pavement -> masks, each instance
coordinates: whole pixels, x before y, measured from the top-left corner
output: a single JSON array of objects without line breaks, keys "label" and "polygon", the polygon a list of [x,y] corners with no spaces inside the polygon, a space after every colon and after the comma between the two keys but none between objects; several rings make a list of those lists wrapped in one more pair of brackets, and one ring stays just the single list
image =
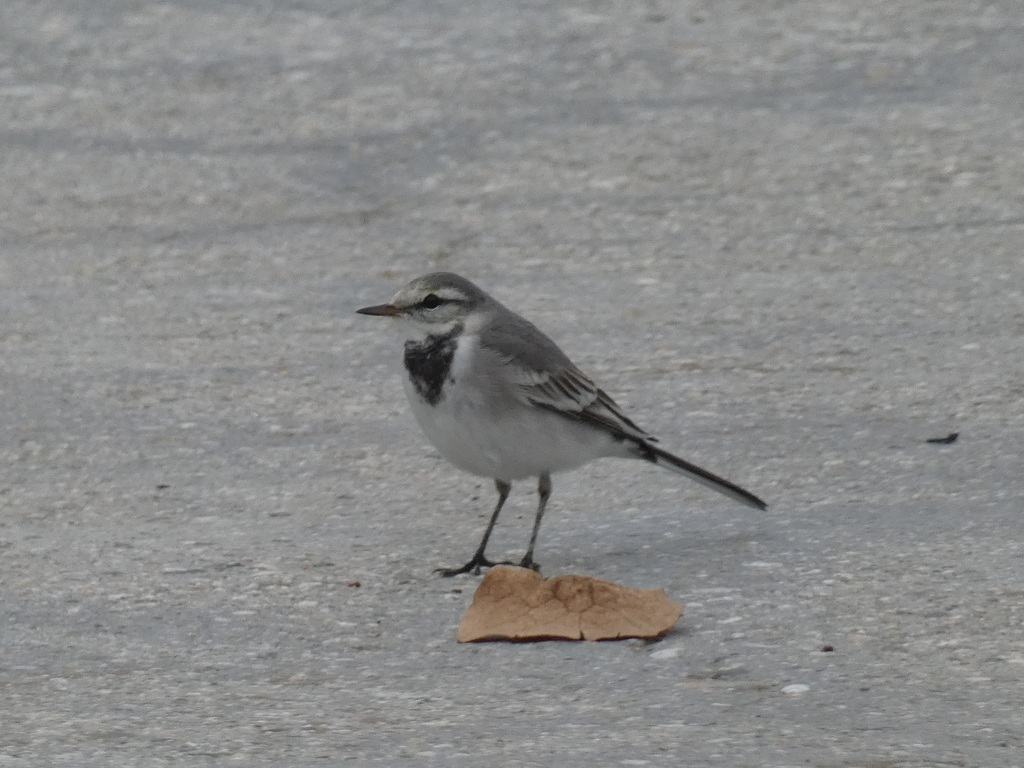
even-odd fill
[{"label": "pavement", "polygon": [[[1021,478],[1024,335],[1024,25],[1018,2],[507,2],[6,0],[0,7],[0,460],[0,766],[725,766],[855,768],[1024,765],[1024,483]],[[659,642],[456,644],[454,630],[480,578],[435,575],[471,555],[495,498],[491,482],[451,469],[417,431],[401,392],[400,341],[381,320],[353,314],[435,268],[462,272],[539,325],[666,447],[766,498],[770,509],[756,513],[656,467],[609,459],[558,477],[536,555],[546,575],[579,572],[665,592],[687,606],[679,624]],[[517,484],[494,537],[493,557],[522,555],[535,502],[531,483]]]}]

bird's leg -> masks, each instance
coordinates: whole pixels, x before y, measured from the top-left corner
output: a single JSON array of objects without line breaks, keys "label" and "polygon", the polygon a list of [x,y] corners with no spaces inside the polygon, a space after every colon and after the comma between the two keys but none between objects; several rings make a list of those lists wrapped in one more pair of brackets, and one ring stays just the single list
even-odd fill
[{"label": "bird's leg", "polygon": [[539,498],[539,504],[528,548],[526,553],[520,564],[521,567],[528,568],[539,572],[539,566],[533,559],[533,554],[541,522],[552,489],[550,473],[544,473],[539,476],[538,490]]},{"label": "bird's leg", "polygon": [[496,523],[499,514],[511,490],[511,483],[499,480],[494,480],[499,497],[497,504],[478,548],[471,560],[459,568],[439,568],[435,570],[446,578],[471,571],[477,576],[480,572],[481,567],[489,567],[495,564],[485,557],[485,551],[489,538]]}]

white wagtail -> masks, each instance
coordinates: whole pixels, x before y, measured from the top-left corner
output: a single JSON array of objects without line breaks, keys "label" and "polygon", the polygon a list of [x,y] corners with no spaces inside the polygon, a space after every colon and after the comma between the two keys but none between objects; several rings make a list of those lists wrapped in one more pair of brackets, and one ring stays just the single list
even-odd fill
[{"label": "white wagtail", "polygon": [[538,476],[539,504],[526,554],[519,565],[536,569],[533,554],[543,513],[551,491],[551,472],[573,469],[602,456],[641,459],[675,471],[750,506],[765,510],[765,502],[742,488],[655,446],[655,439],[623,414],[615,403],[569,360],[556,344],[531,323],[510,310],[468,280],[454,273],[436,272],[416,279],[396,293],[389,303],[356,310],[361,314],[403,319],[407,337],[404,347],[405,387],[416,420],[439,452],[454,465],[472,474],[494,479],[499,498],[478,548],[470,561],[458,568],[437,570],[447,577],[493,565],[485,556],[486,545],[514,480]]}]

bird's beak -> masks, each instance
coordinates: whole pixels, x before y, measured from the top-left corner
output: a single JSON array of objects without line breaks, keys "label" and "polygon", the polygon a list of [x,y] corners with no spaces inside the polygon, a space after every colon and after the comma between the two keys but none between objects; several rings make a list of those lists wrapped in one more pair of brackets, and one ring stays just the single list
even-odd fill
[{"label": "bird's beak", "polygon": [[357,313],[366,315],[377,316],[396,316],[402,314],[403,310],[390,304],[382,304],[363,308],[356,310]]}]

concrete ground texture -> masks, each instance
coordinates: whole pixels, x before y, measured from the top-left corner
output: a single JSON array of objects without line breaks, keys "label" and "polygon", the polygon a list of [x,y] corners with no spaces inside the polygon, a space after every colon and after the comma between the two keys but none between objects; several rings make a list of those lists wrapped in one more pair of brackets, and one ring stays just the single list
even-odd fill
[{"label": "concrete ground texture", "polygon": [[[0,6],[0,458],[0,766],[807,766],[861,768],[1024,766],[1024,489],[1020,460],[1024,405],[1024,8],[1018,1],[912,0],[905,2],[604,2],[257,0],[5,0]],[[686,612],[661,642],[456,644],[454,631],[480,577],[440,578],[433,569],[469,559],[496,498],[492,483],[449,467],[416,428],[401,390],[401,339],[384,319],[353,314],[436,268],[460,272],[536,323],[665,447],[748,488],[771,504],[761,513],[642,462],[604,460],[558,476],[536,554],[545,575],[580,572],[638,587],[662,587]],[[522,556],[536,500],[533,482],[516,483],[489,552],[498,559]]]}]

